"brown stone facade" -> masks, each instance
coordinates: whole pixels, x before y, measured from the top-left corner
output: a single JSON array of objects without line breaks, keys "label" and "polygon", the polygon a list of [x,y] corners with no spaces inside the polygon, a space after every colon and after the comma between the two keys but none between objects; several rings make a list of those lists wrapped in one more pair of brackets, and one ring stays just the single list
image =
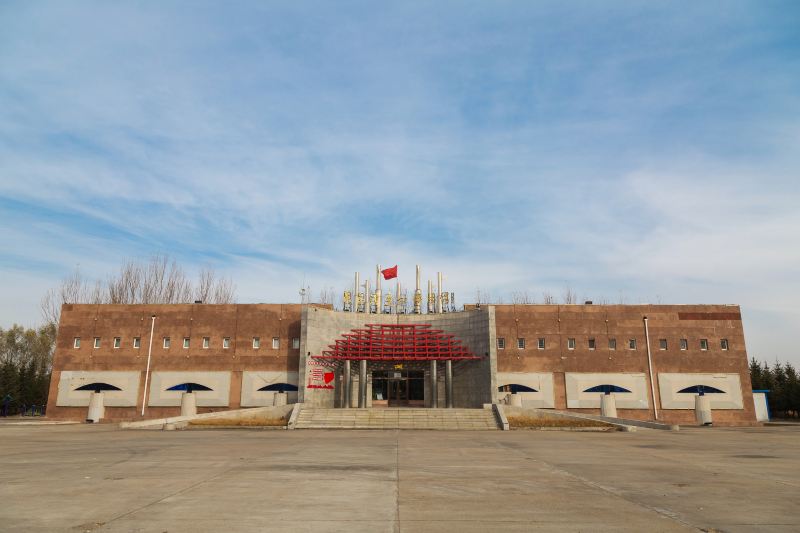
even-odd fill
[{"label": "brown stone facade", "polygon": [[[49,417],[60,419],[83,419],[86,413],[84,407],[60,407],[56,405],[59,377],[62,370],[115,371],[141,371],[137,408],[106,407],[106,418],[113,420],[141,419],[141,404],[150,338],[151,317],[155,315],[150,371],[232,371],[229,409],[238,408],[240,404],[242,372],[246,370],[298,371],[299,348],[292,349],[292,339],[300,339],[301,304],[233,304],[229,305],[177,304],[172,305],[65,305],[62,310],[53,367],[47,413]],[[181,409],[175,407],[147,407],[145,418],[176,416]],[[163,337],[170,337],[170,348],[163,348]],[[260,348],[253,348],[253,337],[260,338]],[[272,349],[273,337],[279,338],[279,348]],[[189,349],[183,349],[183,338],[190,338]],[[209,338],[209,348],[203,348],[203,337]],[[230,339],[229,348],[223,348],[223,341],[226,337]],[[121,346],[114,349],[113,340],[118,337]],[[74,338],[80,338],[80,348],[74,348]],[[94,338],[100,338],[100,348],[94,348]],[[139,348],[134,348],[134,338],[140,338]],[[200,408],[199,412],[218,410],[214,408]]]},{"label": "brown stone facade", "polygon": [[[741,383],[743,408],[714,410],[715,425],[745,425],[756,424],[741,315],[737,305],[495,305],[491,353],[496,355],[496,373],[551,373],[554,408],[567,409],[567,389],[564,377],[570,373],[637,373],[647,375],[647,408],[618,410],[619,417],[653,420],[653,394],[659,420],[670,423],[694,424],[693,409],[662,409],[658,375],[665,373],[738,374]],[[155,315],[150,372],[203,372],[223,371],[231,373],[228,405],[224,407],[199,407],[199,412],[240,407],[243,371],[299,372],[302,306],[298,304],[259,304],[93,305],[64,305],[57,341],[48,406],[49,418],[82,420],[86,414],[86,407],[56,405],[61,371],[134,371],[140,373],[136,407],[106,407],[106,420],[131,420],[140,419],[152,319]],[[181,408],[147,406],[144,418],[176,416]],[[654,388],[651,392],[644,317],[648,324]],[[164,337],[170,338],[170,348],[164,348]],[[253,338],[260,338],[260,346],[254,349]],[[575,409],[597,414],[598,409]],[[189,348],[183,348],[184,339],[189,338]],[[611,348],[609,340],[616,340],[616,349]],[[279,339],[277,348],[273,348],[273,338]],[[75,347],[75,338],[80,338],[80,348]],[[208,348],[203,347],[203,338],[208,338]],[[539,349],[539,339],[544,339],[544,347]],[[524,347],[518,347],[519,339],[524,339]],[[634,339],[635,349],[628,344]],[[303,386],[302,371],[299,386]]]},{"label": "brown stone facade", "polygon": [[[564,376],[569,372],[623,373],[634,372],[647,374],[648,398],[651,398],[644,318],[647,317],[653,371],[656,376],[660,373],[734,373],[740,376],[744,410],[714,410],[714,423],[721,425],[755,425],[755,415],[744,334],[739,307],[728,305],[496,305],[496,338],[505,340],[505,349],[498,349],[497,364],[498,372],[552,372],[554,380],[555,409],[567,409]],[[656,406],[659,410],[659,420],[674,424],[693,424],[695,415],[692,410],[661,409],[658,379],[654,379]],[[648,409],[618,409],[619,417],[653,420],[654,412],[651,401]],[[539,338],[545,338],[544,349],[537,348]],[[518,349],[517,341],[524,338],[525,349]],[[616,349],[609,349],[609,339],[616,340]],[[629,349],[630,339],[636,340],[636,349]],[[573,350],[568,347],[569,339],[575,339]],[[700,349],[703,338],[707,341],[707,349]],[[681,338],[686,340],[686,349],[681,349]],[[594,339],[594,349],[589,348],[589,339]],[[727,350],[722,349],[721,342],[727,340]],[[666,340],[666,349],[661,349],[661,340]],[[598,412],[591,408],[578,411]]]}]

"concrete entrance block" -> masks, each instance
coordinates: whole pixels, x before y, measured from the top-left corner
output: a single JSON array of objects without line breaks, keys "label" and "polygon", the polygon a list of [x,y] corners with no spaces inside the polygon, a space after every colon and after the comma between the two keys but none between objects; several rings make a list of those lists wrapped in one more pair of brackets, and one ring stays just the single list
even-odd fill
[{"label": "concrete entrance block", "polygon": [[193,416],[197,414],[196,401],[196,395],[192,392],[184,392],[181,397],[181,416]]},{"label": "concrete entrance block", "polygon": [[287,393],[279,392],[274,393],[273,406],[282,406],[287,405],[288,401],[288,397]]},{"label": "concrete entrance block", "polygon": [[506,401],[507,405],[518,407],[522,407],[522,396],[515,394],[511,393],[513,394],[508,394],[506,397]]},{"label": "concrete entrance block", "polygon": [[601,416],[617,418],[617,412],[615,395],[612,393],[608,394],[603,394],[601,398]]},{"label": "concrete entrance block", "polygon": [[705,395],[697,395],[695,398],[695,411],[697,423],[703,425],[712,425],[712,416],[709,397]]},{"label": "concrete entrance block", "polygon": [[104,416],[104,393],[95,391],[91,393],[91,394],[86,421],[92,423],[98,423]]}]

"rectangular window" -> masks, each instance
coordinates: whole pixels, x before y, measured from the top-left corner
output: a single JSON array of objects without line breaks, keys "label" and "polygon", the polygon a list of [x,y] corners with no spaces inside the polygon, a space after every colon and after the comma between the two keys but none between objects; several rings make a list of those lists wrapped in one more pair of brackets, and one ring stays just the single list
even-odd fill
[{"label": "rectangular window", "polygon": [[133,340],[133,348],[135,349],[139,349],[141,344],[141,340],[140,337],[135,337]]},{"label": "rectangular window", "polygon": [[729,346],[728,341],[727,339],[721,339],[720,343],[721,349],[721,350],[726,351],[727,351]]},{"label": "rectangular window", "polygon": [[574,350],[575,348],[576,343],[575,338],[568,338],[568,342],[567,346],[569,350]]},{"label": "rectangular window", "polygon": [[703,351],[707,351],[708,349],[708,340],[706,339],[701,339],[700,342],[700,349]]},{"label": "rectangular window", "polygon": [[590,338],[588,341],[588,346],[589,350],[595,350],[596,348],[596,342],[594,338]]},{"label": "rectangular window", "polygon": [[101,344],[101,338],[99,337],[95,337],[94,340],[94,347],[95,349],[100,348]]},{"label": "rectangular window", "polygon": [[163,337],[163,348],[165,349],[169,349],[171,344],[170,337]]},{"label": "rectangular window", "polygon": [[121,346],[121,338],[119,337],[115,337],[113,343],[113,348],[116,349],[120,348]]},{"label": "rectangular window", "polygon": [[609,350],[616,350],[617,344],[616,339],[614,338],[609,338],[609,342],[608,344]]},{"label": "rectangular window", "polygon": [[183,347],[184,349],[188,349],[190,346],[190,338],[188,337],[184,337],[183,340]]},{"label": "rectangular window", "polygon": [[260,337],[253,337],[252,341],[252,345],[253,349],[259,349],[260,347]]},{"label": "rectangular window", "polygon": [[230,337],[224,337],[223,340],[223,349],[229,349],[230,347]]},{"label": "rectangular window", "polygon": [[273,337],[272,340],[272,349],[279,349],[280,345],[280,341],[279,337]]},{"label": "rectangular window", "polygon": [[518,345],[518,349],[524,349],[525,347],[525,339],[523,338],[518,338],[517,340]]},{"label": "rectangular window", "polygon": [[497,338],[497,345],[498,349],[505,349],[505,339],[503,338]]},{"label": "rectangular window", "polygon": [[545,338],[538,338],[538,349],[540,350],[544,350],[545,348]]},{"label": "rectangular window", "polygon": [[668,344],[667,339],[659,339],[659,349],[662,350],[667,350],[668,346]]},{"label": "rectangular window", "polygon": [[629,349],[632,350],[636,350],[636,340],[635,338],[633,339],[629,339]]},{"label": "rectangular window", "polygon": [[682,351],[688,350],[688,341],[689,340],[681,338],[683,339],[680,339],[680,350],[684,350]]},{"label": "rectangular window", "polygon": [[300,339],[299,337],[296,337],[292,338],[292,348],[295,349],[299,349],[300,347]]},{"label": "rectangular window", "polygon": [[78,348],[80,348],[81,337],[75,337],[74,340],[73,347],[77,349]]},{"label": "rectangular window", "polygon": [[203,340],[202,345],[203,349],[208,349],[210,346],[210,337],[203,337]]}]

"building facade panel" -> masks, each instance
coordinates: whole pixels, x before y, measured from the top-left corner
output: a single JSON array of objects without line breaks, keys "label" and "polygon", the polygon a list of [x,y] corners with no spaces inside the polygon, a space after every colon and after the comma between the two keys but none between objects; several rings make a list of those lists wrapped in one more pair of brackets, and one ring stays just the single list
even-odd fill
[{"label": "building facade panel", "polygon": [[[544,408],[549,408],[551,409],[555,407],[554,389],[554,379],[552,373],[532,373],[510,372],[497,372],[497,379],[498,388],[497,397],[497,401],[504,400],[509,393],[520,394],[523,407]],[[522,390],[518,392],[515,391],[516,386],[533,389],[532,391]]]},{"label": "building facade panel", "polygon": [[[241,397],[240,407],[254,407],[275,405],[275,395],[280,392],[286,392],[288,403],[297,403],[298,372],[294,371],[245,371],[242,378]],[[289,385],[292,387],[286,388],[281,385]]]},{"label": "building facade panel", "polygon": [[226,407],[230,405],[231,379],[231,372],[209,371],[154,371],[151,376],[147,405],[157,407],[179,407],[181,403],[181,397],[184,392],[188,392],[192,385],[201,386],[190,392],[196,395],[196,406],[201,407]]},{"label": "building facade panel", "polygon": [[[730,305],[467,305],[464,312],[418,315],[346,313],[322,306],[291,304],[247,304],[229,305],[181,304],[177,305],[64,305],[54,358],[48,415],[57,418],[84,419],[85,408],[66,401],[75,373],[124,372],[137,376],[125,389],[137,388],[134,406],[108,406],[107,416],[116,420],[141,418],[144,381],[159,373],[228,373],[228,396],[213,405],[198,402],[200,412],[268,403],[274,392],[253,390],[259,379],[282,379],[298,386],[297,400],[315,405],[344,406],[343,361],[334,364],[318,358],[344,334],[370,324],[429,325],[453,336],[474,354],[475,360],[453,361],[451,385],[456,406],[479,406],[505,395],[499,390],[512,375],[523,385],[539,384],[538,392],[522,391],[524,403],[541,407],[596,412],[594,396],[583,398],[583,389],[571,391],[575,375],[643,375],[645,397],[626,408],[617,396],[620,415],[676,423],[691,423],[693,417],[685,396],[676,396],[669,375],[705,374],[729,376],[731,400],[715,414],[715,423],[744,424],[756,421],[740,309]],[[430,362],[406,360],[395,362],[405,382],[408,403],[431,406]],[[376,363],[367,374],[368,404],[384,405],[386,375],[378,373]],[[172,416],[179,410],[173,397],[167,404],[145,406],[145,417]],[[437,399],[446,396],[444,360],[437,363]],[[358,362],[354,360],[351,367],[351,396],[357,403]],[[380,372],[394,370],[386,363]],[[652,402],[651,375],[656,401]],[[424,385],[415,385],[414,379],[424,380]]]},{"label": "building facade panel", "polygon": [[565,373],[565,379],[568,408],[600,408],[601,396],[606,393],[614,393],[617,407],[621,409],[649,409],[649,390],[646,375],[642,373]]},{"label": "building facade panel", "polygon": [[661,403],[664,409],[695,409],[695,396],[701,393],[708,396],[712,409],[740,410],[744,407],[741,384],[739,374],[683,373],[659,373],[658,378],[661,397]]},{"label": "building facade panel", "polygon": [[60,407],[88,407],[91,395],[94,390],[102,390],[104,394],[105,405],[111,407],[135,407],[137,403],[137,395],[139,388],[139,372],[111,371],[62,371],[59,376],[58,383],[58,393],[56,399],[56,405]]}]

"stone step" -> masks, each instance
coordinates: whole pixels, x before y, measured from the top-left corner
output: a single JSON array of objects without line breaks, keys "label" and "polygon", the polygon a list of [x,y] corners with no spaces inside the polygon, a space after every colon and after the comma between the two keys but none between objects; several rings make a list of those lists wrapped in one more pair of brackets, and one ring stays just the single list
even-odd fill
[{"label": "stone step", "polygon": [[296,429],[427,429],[454,430],[497,430],[498,426],[494,413],[491,409],[441,409],[403,408],[335,409],[304,407],[299,412],[295,426]]}]

